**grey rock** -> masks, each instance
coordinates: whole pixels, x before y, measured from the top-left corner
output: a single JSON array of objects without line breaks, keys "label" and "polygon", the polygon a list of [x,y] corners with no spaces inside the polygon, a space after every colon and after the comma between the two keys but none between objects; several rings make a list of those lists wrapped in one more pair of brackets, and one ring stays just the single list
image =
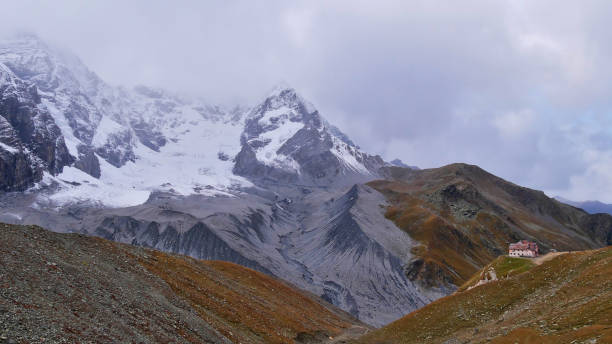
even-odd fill
[{"label": "grey rock", "polygon": [[2,212],[19,214],[19,218],[0,216],[0,220],[22,223],[37,223],[53,230],[86,233],[121,242],[189,255],[196,258],[225,260],[237,263],[283,279],[303,289],[308,290],[373,325],[383,325],[451,291],[434,287],[425,290],[405,276],[404,269],[411,259],[410,249],[416,244],[405,234],[384,217],[384,201],[383,195],[364,185],[335,189],[277,186],[266,189],[256,188],[242,191],[239,197],[180,196],[160,193],[152,195],[147,203],[136,207],[112,209],[75,205],[51,211],[24,207],[29,201],[25,195],[5,201],[1,196]]},{"label": "grey rock", "polygon": [[79,155],[77,160],[74,164],[75,167],[96,178],[100,178],[101,174],[99,161],[94,152],[89,146],[80,145],[77,147]]},{"label": "grey rock", "polygon": [[139,140],[143,144],[156,152],[168,142],[161,132],[157,131],[153,125],[141,119],[137,120],[135,119],[131,121],[131,126]]},{"label": "grey rock", "polygon": [[[293,88],[282,88],[273,93],[251,111],[247,118],[241,140],[242,149],[235,159],[234,173],[244,176],[259,182],[296,183],[303,185],[314,185],[325,186],[342,184],[346,185],[371,179],[378,174],[378,169],[384,165],[384,161],[378,156],[369,155],[360,151],[347,136],[325,121],[314,107],[297,94]],[[256,152],[271,143],[267,136],[288,123],[298,124],[304,126],[284,142],[274,153],[284,159],[285,163],[271,163],[258,159]],[[350,159],[363,166],[362,170],[356,169],[341,158],[342,154],[350,155]]]},{"label": "grey rock", "polygon": [[416,166],[412,166],[405,164],[401,159],[397,159],[397,158],[389,162],[389,164],[398,167],[409,168],[414,170],[418,170],[420,169]]},{"label": "grey rock", "polygon": [[39,106],[40,102],[36,87],[17,78],[13,72],[4,65],[0,63],[0,142],[3,142],[1,161],[2,166],[0,180],[1,188],[5,191],[12,191],[23,190],[41,179],[44,169],[53,175],[60,173],[65,166],[70,164],[75,160],[68,152],[61,132],[48,112],[43,108]]}]

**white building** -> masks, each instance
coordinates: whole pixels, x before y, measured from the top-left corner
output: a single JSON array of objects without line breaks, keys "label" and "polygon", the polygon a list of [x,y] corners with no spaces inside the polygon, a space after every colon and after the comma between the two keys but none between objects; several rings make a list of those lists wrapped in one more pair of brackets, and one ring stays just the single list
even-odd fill
[{"label": "white building", "polygon": [[537,243],[524,240],[520,241],[509,245],[509,256],[514,257],[537,257],[539,254],[539,249]]}]

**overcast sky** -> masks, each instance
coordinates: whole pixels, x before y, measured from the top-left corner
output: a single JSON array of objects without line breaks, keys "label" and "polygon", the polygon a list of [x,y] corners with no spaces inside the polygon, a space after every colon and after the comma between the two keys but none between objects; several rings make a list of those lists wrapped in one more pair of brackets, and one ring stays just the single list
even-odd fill
[{"label": "overcast sky", "polygon": [[612,33],[609,24],[612,13],[612,1],[306,1],[19,1],[2,1],[1,31],[30,31],[55,44],[70,49],[107,82],[117,85],[145,84],[200,95],[214,103],[252,105],[279,81],[287,82],[318,108],[323,116],[341,128],[366,151],[382,155],[386,159],[400,158],[407,163],[425,168],[456,162],[474,163],[510,181],[575,200],[597,199],[612,203]]}]

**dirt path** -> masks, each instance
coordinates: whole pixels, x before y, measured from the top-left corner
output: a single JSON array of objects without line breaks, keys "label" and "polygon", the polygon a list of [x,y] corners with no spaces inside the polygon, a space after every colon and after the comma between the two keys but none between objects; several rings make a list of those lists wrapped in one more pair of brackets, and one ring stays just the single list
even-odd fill
[{"label": "dirt path", "polygon": [[358,338],[370,331],[367,327],[354,325],[343,333],[338,336],[331,339],[325,342],[327,344],[337,343],[335,344],[345,343],[349,340]]},{"label": "dirt path", "polygon": [[554,258],[560,255],[562,255],[567,253],[569,252],[550,252],[545,255],[541,256],[538,257],[533,259],[533,263],[537,265],[541,265],[541,264]]},{"label": "dirt path", "polygon": [[[370,331],[367,327],[354,325],[343,333],[339,335],[324,342],[326,344],[339,344],[346,343],[350,340],[358,338],[364,335]],[[569,252],[551,252],[530,260],[536,265],[540,265],[560,255],[565,254]]]}]

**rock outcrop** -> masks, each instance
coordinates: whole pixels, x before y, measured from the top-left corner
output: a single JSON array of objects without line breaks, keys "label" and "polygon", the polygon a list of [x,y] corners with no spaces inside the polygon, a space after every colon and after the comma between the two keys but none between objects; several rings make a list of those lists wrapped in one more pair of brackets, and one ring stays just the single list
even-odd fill
[{"label": "rock outcrop", "polygon": [[244,132],[241,137],[242,149],[236,157],[234,173],[259,181],[271,181],[275,183],[296,183],[304,185],[315,185],[326,186],[341,183],[345,185],[378,177],[378,169],[386,164],[379,156],[373,156],[360,151],[347,136],[325,121],[314,107],[300,96],[291,88],[286,87],[276,89],[259,105],[252,109],[246,119]]},{"label": "rock outcrop", "polygon": [[42,106],[36,86],[21,80],[7,67],[0,62],[0,191],[22,191],[41,180],[44,170],[54,175],[60,174],[65,166],[70,164],[75,160],[69,153],[60,130],[47,110]]}]

